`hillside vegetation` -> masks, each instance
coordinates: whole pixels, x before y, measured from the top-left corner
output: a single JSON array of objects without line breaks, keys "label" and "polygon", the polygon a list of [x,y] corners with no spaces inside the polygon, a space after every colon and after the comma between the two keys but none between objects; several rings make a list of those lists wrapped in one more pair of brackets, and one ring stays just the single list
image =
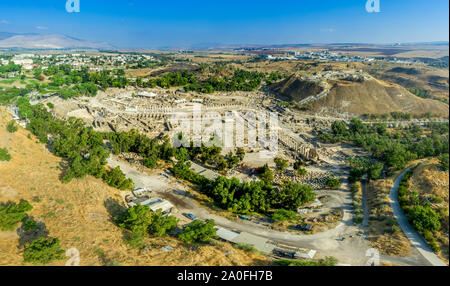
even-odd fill
[{"label": "hillside vegetation", "polygon": [[[34,207],[26,214],[36,222],[41,231],[49,237],[58,238],[62,249],[76,248],[80,251],[81,265],[158,265],[214,265],[218,266],[245,265],[268,265],[267,260],[263,256],[237,249],[226,243],[220,243],[216,245],[207,244],[188,246],[173,238],[146,237],[144,242],[147,247],[145,253],[129,246],[124,242],[124,231],[114,224],[112,216],[122,209],[122,197],[120,191],[91,176],[73,180],[65,184],[61,183],[61,171],[63,160],[49,153],[43,144],[38,144],[36,136],[29,136],[29,132],[21,128],[16,133],[10,133],[5,129],[11,118],[4,107],[0,107],[0,147],[8,149],[11,154],[11,161],[0,161],[0,203],[12,202],[19,203],[22,199],[27,201]],[[17,231],[0,231],[0,265],[21,265],[24,260],[22,253],[25,242],[29,239],[22,231],[26,223],[19,223]],[[48,265],[65,265],[68,257],[61,259]],[[166,252],[162,247],[171,246],[173,250]]]}]

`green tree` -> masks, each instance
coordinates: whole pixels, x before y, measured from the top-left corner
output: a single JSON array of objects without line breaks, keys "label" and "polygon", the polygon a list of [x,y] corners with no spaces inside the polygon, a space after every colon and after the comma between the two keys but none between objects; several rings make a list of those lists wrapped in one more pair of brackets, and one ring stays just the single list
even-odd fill
[{"label": "green tree", "polygon": [[180,240],[186,243],[202,242],[206,242],[210,239],[216,237],[215,223],[214,220],[209,220],[203,221],[199,220],[195,220],[189,224],[184,227],[182,232],[177,236]]},{"label": "green tree", "polygon": [[260,179],[264,182],[268,184],[272,184],[274,177],[273,172],[272,172],[267,164],[266,164],[262,167],[258,168],[258,175]]},{"label": "green tree", "polygon": [[144,159],[143,164],[145,167],[150,168],[155,168],[157,164],[158,158],[155,156],[151,156],[151,157]]},{"label": "green tree", "polygon": [[39,264],[47,264],[52,262],[56,260],[60,260],[64,258],[63,253],[64,255],[65,251],[61,249],[60,243],[58,238],[38,238],[31,243],[27,244],[23,252],[24,262],[28,263]]},{"label": "green tree", "polygon": [[278,170],[282,171],[286,169],[288,167],[288,163],[289,161],[278,157],[274,159],[274,161]]},{"label": "green tree", "polygon": [[148,232],[153,235],[159,237],[164,236],[168,233],[174,231],[177,226],[178,222],[178,220],[173,216],[164,216],[161,211],[162,210],[158,210],[158,211],[152,214],[151,222],[148,228]]},{"label": "green tree", "polygon": [[28,232],[30,232],[35,231],[37,227],[37,222],[32,219],[28,219],[24,222],[23,227],[23,229]]},{"label": "green tree", "polygon": [[11,203],[4,205],[0,206],[0,230],[5,231],[10,231],[16,228],[18,223],[25,219],[27,216],[26,212],[31,211],[32,207],[27,201],[22,201],[18,204]]},{"label": "green tree", "polygon": [[236,155],[238,156],[239,160],[239,161],[243,161],[245,156],[245,152],[244,148],[237,148]]},{"label": "green tree", "polygon": [[450,154],[446,153],[439,156],[439,159],[442,170],[447,171],[449,171],[449,155]]},{"label": "green tree", "polygon": [[138,205],[133,207],[132,207],[121,213],[117,215],[114,219],[117,225],[122,228],[129,230],[134,233],[143,235],[148,232],[148,228],[152,221],[152,216],[151,211],[149,206]]},{"label": "green tree", "polygon": [[427,231],[438,231],[441,227],[440,220],[440,216],[432,208],[427,206],[415,205],[412,209],[408,211],[407,216],[415,228],[421,232]]},{"label": "green tree", "polygon": [[11,156],[6,148],[0,148],[0,161],[9,161],[11,160]]},{"label": "green tree", "polygon": [[273,196],[274,201],[274,205],[287,210],[296,211],[301,206],[305,204],[314,200],[316,196],[311,186],[303,185],[289,181],[284,181],[281,187],[277,192],[275,189]]},{"label": "green tree", "polygon": [[343,122],[339,121],[335,121],[334,123],[333,121],[332,127],[333,133],[336,135],[340,135],[344,134],[344,133],[347,129],[346,124]]}]

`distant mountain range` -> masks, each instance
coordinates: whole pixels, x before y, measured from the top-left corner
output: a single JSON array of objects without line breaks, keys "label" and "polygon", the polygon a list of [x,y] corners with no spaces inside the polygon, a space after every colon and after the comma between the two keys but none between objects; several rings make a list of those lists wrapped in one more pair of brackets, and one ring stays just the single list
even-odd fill
[{"label": "distant mountain range", "polygon": [[113,49],[114,47],[107,43],[96,43],[74,38],[69,36],[57,34],[45,34],[47,35],[30,33],[26,34],[19,34],[4,32],[0,32],[0,48],[4,48],[33,49],[76,49]]}]

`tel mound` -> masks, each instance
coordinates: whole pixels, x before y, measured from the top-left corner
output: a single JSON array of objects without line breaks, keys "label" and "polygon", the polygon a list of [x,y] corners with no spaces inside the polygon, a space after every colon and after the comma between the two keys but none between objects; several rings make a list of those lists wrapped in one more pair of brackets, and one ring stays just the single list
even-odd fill
[{"label": "tel mound", "polygon": [[271,87],[272,92],[278,95],[282,100],[290,102],[294,101],[299,102],[307,98],[307,97],[321,93],[324,89],[320,84],[314,81],[310,80],[294,75],[278,83],[273,84]]},{"label": "tel mound", "polygon": [[370,114],[383,114],[393,112],[405,112],[413,114],[422,114],[430,112],[434,115],[449,117],[448,105],[442,102],[430,99],[423,99],[412,94],[407,90],[399,85],[387,83],[376,79],[366,74],[362,76],[332,76],[325,75],[319,80],[314,80],[304,79],[298,76],[294,75],[283,81],[270,86],[271,91],[280,99],[286,101],[304,102],[309,97],[317,96],[325,90],[324,86],[328,85],[330,89],[328,93],[308,102],[312,104],[315,112],[325,112],[348,113],[357,115]]}]

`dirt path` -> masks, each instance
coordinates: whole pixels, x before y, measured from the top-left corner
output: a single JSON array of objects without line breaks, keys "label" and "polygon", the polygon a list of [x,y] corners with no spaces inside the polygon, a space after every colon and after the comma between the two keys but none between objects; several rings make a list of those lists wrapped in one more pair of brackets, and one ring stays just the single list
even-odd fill
[{"label": "dirt path", "polygon": [[393,211],[395,219],[396,219],[405,235],[410,241],[412,246],[416,248],[420,253],[431,265],[436,266],[447,266],[447,264],[440,259],[428,246],[422,237],[409,223],[398,201],[398,191],[400,183],[406,173],[414,167],[410,167],[403,171],[396,179],[391,189],[390,194],[391,207]]},{"label": "dirt path", "polygon": [[369,223],[369,213],[367,197],[367,183],[368,182],[364,181],[361,183],[362,199],[363,218],[362,226],[366,231]]}]

